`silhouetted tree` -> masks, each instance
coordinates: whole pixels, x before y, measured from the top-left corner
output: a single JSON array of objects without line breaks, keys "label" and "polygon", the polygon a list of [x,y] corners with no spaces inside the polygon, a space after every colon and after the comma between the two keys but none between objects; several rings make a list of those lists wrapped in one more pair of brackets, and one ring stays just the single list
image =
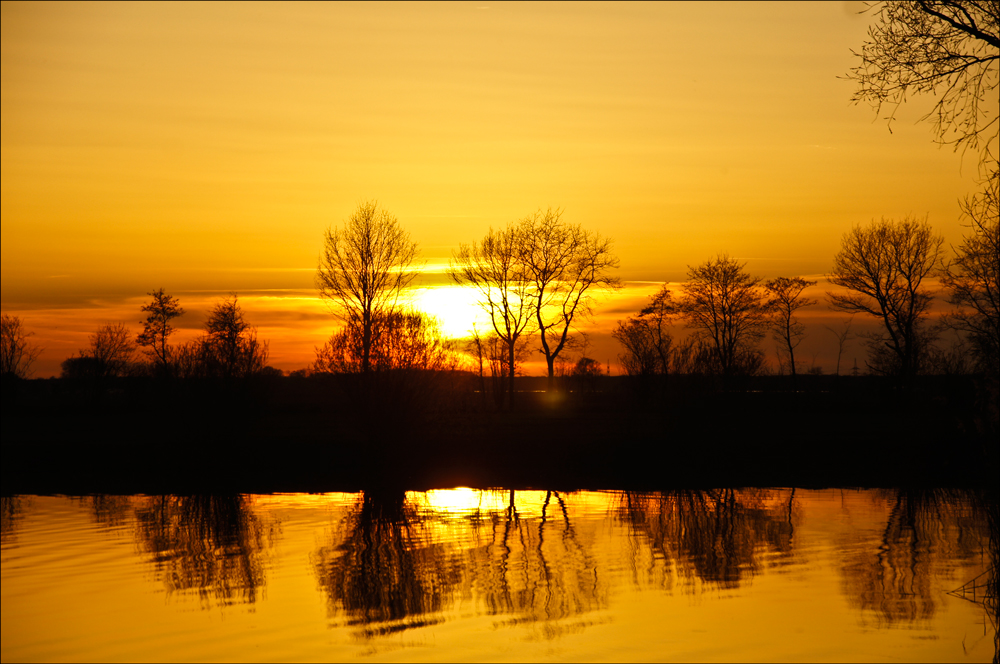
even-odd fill
[{"label": "silhouetted tree", "polygon": [[938,98],[935,106],[924,119],[933,117],[937,139],[941,144],[953,144],[957,148],[981,148],[981,164],[996,163],[990,156],[990,146],[997,138],[996,92],[1000,54],[1000,10],[996,1],[940,0],[919,0],[915,2],[895,0],[871,4],[870,9],[876,10],[877,20],[869,30],[869,39],[856,55],[862,62],[847,77],[857,82],[858,87],[853,97],[853,102],[868,101],[878,112],[886,103],[894,108],[887,118],[891,122],[896,109],[906,101],[908,95],[929,93]]},{"label": "silhouetted tree", "polygon": [[779,343],[779,359],[781,351],[787,353],[794,386],[796,381],[796,370],[794,351],[805,335],[805,327],[793,316],[798,309],[813,305],[817,301],[802,296],[802,291],[818,282],[797,277],[793,278],[779,277],[765,281],[764,285],[770,297],[769,305],[774,317],[772,328],[775,340]]},{"label": "silhouetted tree", "polygon": [[239,305],[237,296],[234,294],[216,305],[205,324],[206,335],[201,341],[201,358],[207,375],[226,379],[247,377],[259,374],[265,368],[268,355],[268,342],[258,340],[256,328],[245,321],[242,309]]},{"label": "silhouetted tree", "polygon": [[522,337],[530,332],[535,318],[535,299],[533,295],[534,280],[522,258],[524,242],[518,226],[512,223],[505,229],[496,231],[491,229],[480,243],[462,244],[454,254],[449,269],[449,275],[458,285],[475,287],[480,296],[480,305],[490,318],[494,332],[506,348],[509,371],[508,394],[508,407],[512,407],[514,390],[514,370],[518,346]]},{"label": "silhouetted tree", "polygon": [[949,293],[949,302],[960,307],[945,319],[956,329],[967,334],[974,347],[976,356],[982,370],[990,372],[995,376],[1000,372],[1000,171],[994,171],[982,193],[967,200],[962,207],[971,231],[955,251],[955,258],[950,264],[942,280]]},{"label": "silhouetted tree", "polygon": [[22,319],[16,315],[2,314],[0,318],[0,375],[5,377],[12,376],[23,379],[29,377],[31,370],[31,366],[42,350],[28,339],[33,334],[25,331]]},{"label": "silhouetted tree", "polygon": [[843,351],[847,342],[851,339],[850,332],[853,321],[853,314],[848,320],[843,323],[842,329],[838,330],[830,326],[823,326],[835,336],[838,345],[835,375],[839,376],[839,369]]},{"label": "silhouetted tree", "polygon": [[81,356],[92,358],[97,378],[121,377],[127,375],[133,368],[132,361],[136,348],[136,343],[132,338],[131,330],[122,323],[102,325],[90,338],[90,348],[81,352]]},{"label": "silhouetted tree", "polygon": [[671,291],[664,285],[651,299],[650,304],[636,316],[630,317],[623,322],[619,321],[612,335],[622,346],[624,352],[618,356],[626,375],[637,376],[664,375],[670,373],[670,358],[673,346],[673,337],[670,331],[673,319],[679,313],[672,299]]},{"label": "silhouetted tree", "polygon": [[[437,319],[417,311],[397,310],[374,316],[372,328],[372,343],[369,357],[370,369],[376,371],[416,369],[433,371],[454,368],[455,357],[450,344],[444,337]],[[316,349],[316,359],[313,366],[315,371],[337,373],[363,373],[364,351],[364,334],[360,321],[351,321],[348,325],[333,334],[323,347]]]},{"label": "silhouetted tree", "polygon": [[572,369],[571,376],[578,390],[592,392],[596,387],[598,378],[604,374],[601,363],[595,359],[583,356],[579,358]]},{"label": "silhouetted tree", "polygon": [[745,265],[726,255],[721,255],[696,267],[689,267],[688,279],[682,286],[683,295],[679,303],[681,314],[689,328],[693,329],[697,338],[705,344],[709,362],[709,369],[725,377],[744,374],[751,375],[759,371],[762,361],[758,345],[770,324],[770,312],[759,278],[750,276],[744,269]]},{"label": "silhouetted tree", "polygon": [[622,287],[620,280],[609,273],[621,264],[613,253],[610,239],[585,230],[580,226],[566,223],[561,219],[562,211],[549,208],[544,214],[540,211],[520,221],[518,231],[521,243],[520,252],[527,276],[532,282],[531,294],[541,346],[547,365],[549,391],[553,390],[555,376],[554,363],[566,346],[575,318],[590,315],[596,291],[603,289],[618,289]]},{"label": "silhouetted tree", "polygon": [[166,340],[177,330],[169,323],[173,319],[182,315],[184,311],[175,297],[165,294],[164,289],[160,288],[147,294],[153,298],[150,303],[142,306],[140,310],[148,313],[143,325],[143,329],[137,338],[137,345],[148,348],[147,352],[153,360],[161,373],[166,371],[170,361],[170,347]]},{"label": "silhouetted tree", "polygon": [[321,297],[328,300],[348,326],[355,325],[360,326],[362,372],[367,373],[371,368],[371,357],[377,323],[396,309],[401,292],[417,274],[410,269],[415,261],[417,246],[401,228],[395,216],[384,210],[380,210],[376,202],[361,203],[342,228],[333,227],[327,230],[316,279]]},{"label": "silhouetted tree", "polygon": [[828,293],[828,298],[833,309],[851,313],[863,313],[882,321],[883,331],[868,334],[870,353],[869,366],[880,373],[894,373],[904,377],[912,376],[919,370],[921,357],[929,341],[929,334],[922,324],[932,300],[932,293],[921,286],[922,282],[938,268],[942,255],[943,238],[935,235],[927,222],[907,218],[899,222],[883,219],[864,227],[857,226],[843,236],[841,251],[835,256],[833,270],[829,277],[830,282],[847,289],[848,293]]},{"label": "silhouetted tree", "polygon": [[60,365],[61,369],[60,378],[71,380],[93,380],[101,375],[101,367],[98,361],[94,358],[86,354],[79,354],[66,359]]}]

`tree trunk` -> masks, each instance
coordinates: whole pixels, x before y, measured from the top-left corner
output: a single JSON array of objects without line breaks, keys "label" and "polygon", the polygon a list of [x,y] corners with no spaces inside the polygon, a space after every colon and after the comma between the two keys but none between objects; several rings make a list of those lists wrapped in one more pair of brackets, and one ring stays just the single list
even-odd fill
[{"label": "tree trunk", "polygon": [[509,364],[508,368],[509,372],[509,386],[508,409],[513,412],[514,404],[514,385],[515,367],[514,363],[515,357],[515,346],[516,340],[512,340],[509,345],[508,352]]}]

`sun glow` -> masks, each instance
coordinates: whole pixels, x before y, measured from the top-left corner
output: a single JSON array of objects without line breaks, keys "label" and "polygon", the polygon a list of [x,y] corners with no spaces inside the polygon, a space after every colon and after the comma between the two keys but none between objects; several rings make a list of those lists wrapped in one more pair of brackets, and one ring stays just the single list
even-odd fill
[{"label": "sun glow", "polygon": [[455,286],[434,286],[436,287],[416,288],[412,295],[412,304],[415,308],[436,318],[440,324],[445,337],[456,338],[470,337],[474,324],[482,334],[492,328],[489,319],[480,307],[474,290]]}]

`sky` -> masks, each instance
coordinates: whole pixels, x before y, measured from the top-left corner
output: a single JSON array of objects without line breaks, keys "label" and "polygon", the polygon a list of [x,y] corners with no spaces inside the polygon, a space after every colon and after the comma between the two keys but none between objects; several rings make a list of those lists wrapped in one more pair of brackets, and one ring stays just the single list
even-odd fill
[{"label": "sky", "polygon": [[[846,78],[873,18],[860,3],[162,3],[2,3],[2,123],[0,137],[0,307],[21,317],[42,350],[34,376],[57,375],[60,362],[84,347],[99,324],[122,321],[138,332],[146,293],[161,287],[181,300],[178,343],[196,337],[214,303],[234,291],[261,337],[270,341],[270,364],[284,370],[304,368],[338,323],[314,286],[325,229],[343,223],[361,202],[374,200],[394,214],[419,247],[423,268],[414,302],[439,318],[447,333],[460,337],[477,318],[473,295],[450,286],[445,270],[454,249],[539,209],[562,208],[564,220],[613,239],[626,289],[598,301],[594,317],[579,326],[589,337],[587,354],[617,369],[613,324],[636,312],[661,284],[683,282],[688,268],[726,252],[759,277],[806,276],[820,282],[810,293],[820,303],[802,312],[810,331],[802,346],[805,359],[832,372],[837,353],[833,335],[822,327],[841,324],[823,302],[826,275],[845,231],[876,218],[925,217],[951,246],[962,241],[959,201],[976,190],[976,157],[936,146],[930,123],[919,122],[934,100],[916,98],[900,109],[891,128],[870,106],[849,101],[856,85]],[[540,355],[525,366],[529,374],[543,371]]]}]

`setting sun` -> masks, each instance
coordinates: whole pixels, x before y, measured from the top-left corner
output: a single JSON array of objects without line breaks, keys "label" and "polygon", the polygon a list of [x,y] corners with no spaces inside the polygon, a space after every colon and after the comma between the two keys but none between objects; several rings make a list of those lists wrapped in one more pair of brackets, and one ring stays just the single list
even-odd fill
[{"label": "setting sun", "polygon": [[465,338],[470,336],[474,326],[482,333],[491,329],[489,319],[478,304],[475,292],[458,286],[443,285],[439,286],[415,288],[412,294],[413,306],[437,319],[445,336],[453,338]]}]

